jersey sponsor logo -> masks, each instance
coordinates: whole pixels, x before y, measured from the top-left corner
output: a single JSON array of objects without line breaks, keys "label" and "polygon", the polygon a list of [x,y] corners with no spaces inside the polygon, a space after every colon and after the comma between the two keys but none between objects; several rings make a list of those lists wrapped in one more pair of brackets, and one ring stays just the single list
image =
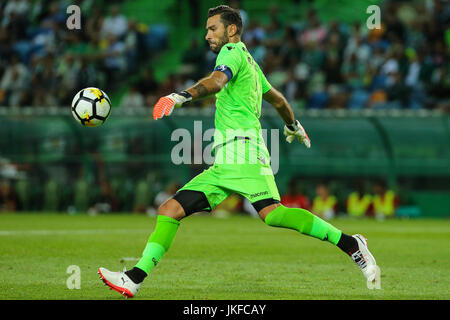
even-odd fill
[{"label": "jersey sponsor logo", "polygon": [[255,193],[250,195],[251,198],[253,198],[264,195],[268,195],[268,191],[263,191],[265,192],[261,192]]},{"label": "jersey sponsor logo", "polygon": [[226,65],[220,65],[216,67],[216,70],[219,71],[225,71],[227,67]]}]

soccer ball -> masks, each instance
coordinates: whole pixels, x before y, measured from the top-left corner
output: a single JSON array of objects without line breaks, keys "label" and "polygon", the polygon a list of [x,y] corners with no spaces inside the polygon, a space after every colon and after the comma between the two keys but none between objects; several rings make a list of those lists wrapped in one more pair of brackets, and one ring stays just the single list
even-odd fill
[{"label": "soccer ball", "polygon": [[76,94],[72,101],[71,110],[74,117],[81,125],[89,127],[95,127],[103,124],[110,115],[111,107],[111,103],[109,98],[106,93],[99,89],[94,87],[89,87],[81,90]]}]

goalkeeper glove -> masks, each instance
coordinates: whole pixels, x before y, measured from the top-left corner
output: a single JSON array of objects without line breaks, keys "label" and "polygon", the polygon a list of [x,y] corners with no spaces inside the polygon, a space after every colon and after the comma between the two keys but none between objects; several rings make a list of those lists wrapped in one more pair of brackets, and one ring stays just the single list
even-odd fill
[{"label": "goalkeeper glove", "polygon": [[165,115],[168,116],[172,113],[174,108],[179,108],[184,103],[192,100],[191,94],[186,91],[183,91],[179,93],[173,93],[164,97],[161,97],[157,102],[154,107],[153,114],[153,118],[156,120],[161,118]]},{"label": "goalkeeper glove", "polygon": [[289,144],[290,143],[296,138],[308,148],[310,148],[311,144],[310,140],[304,129],[298,120],[295,120],[294,124],[284,126],[284,135],[286,136],[286,140]]}]

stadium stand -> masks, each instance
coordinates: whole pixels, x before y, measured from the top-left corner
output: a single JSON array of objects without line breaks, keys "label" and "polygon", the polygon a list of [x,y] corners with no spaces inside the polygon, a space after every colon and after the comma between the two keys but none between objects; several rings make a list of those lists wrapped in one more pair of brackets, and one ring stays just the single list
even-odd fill
[{"label": "stadium stand", "polygon": [[[118,211],[144,211],[169,181],[186,181],[205,166],[175,165],[168,160],[176,141],[167,142],[176,128],[185,128],[193,135],[195,121],[202,121],[204,131],[213,126],[214,98],[185,105],[166,121],[151,121],[151,109],[158,97],[185,88],[212,70],[215,56],[204,44],[204,23],[208,9],[223,2],[194,0],[136,1],[46,1],[8,0],[0,3],[0,122],[0,177],[6,181],[2,201],[4,207],[15,203],[18,210],[36,210],[87,211],[102,196],[102,184],[107,182],[118,201]],[[304,185],[313,186],[327,178],[332,193],[338,197],[338,213],[345,211],[346,198],[352,191],[352,180],[356,177],[363,179],[368,191],[375,180],[381,177],[400,195],[399,213],[409,216],[445,214],[438,208],[449,207],[450,147],[449,93],[450,79],[448,49],[450,45],[450,3],[437,0],[397,1],[369,1],[381,7],[381,30],[368,30],[365,24],[368,16],[365,1],[286,0],[272,1],[243,0],[226,2],[241,10],[245,26],[243,39],[273,85],[280,89],[288,99],[313,141],[313,149],[288,148],[281,142],[277,182],[281,193],[285,193],[293,174],[299,177]],[[113,111],[107,125],[89,130],[78,125],[67,111],[73,96],[80,89],[89,86],[101,87],[112,97]],[[66,7],[72,4],[80,5],[82,15],[82,29],[68,31]],[[275,112],[265,104],[261,124],[266,130],[280,129],[281,124]],[[98,154],[102,155],[106,173],[105,177],[98,176]],[[64,192],[56,196],[57,185],[64,186]],[[311,190],[306,196],[312,200],[316,194]],[[29,188],[41,183],[41,188]],[[15,187],[16,195],[8,190]]]}]

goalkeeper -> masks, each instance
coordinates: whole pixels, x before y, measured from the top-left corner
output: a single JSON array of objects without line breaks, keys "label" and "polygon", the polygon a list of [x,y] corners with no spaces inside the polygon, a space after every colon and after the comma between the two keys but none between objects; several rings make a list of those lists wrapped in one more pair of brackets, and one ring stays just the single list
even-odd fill
[{"label": "goalkeeper", "polygon": [[330,224],[304,209],[286,207],[281,204],[278,191],[270,165],[270,156],[262,138],[260,120],[262,98],[273,106],[285,123],[284,132],[287,142],[291,143],[296,139],[310,149],[311,142],[299,121],[295,119],[292,109],[283,95],[271,86],[241,40],[242,24],[239,12],[227,6],[222,5],[208,10],[206,39],[212,51],[218,54],[214,70],[210,75],[184,91],[160,98],[154,107],[153,116],[155,120],[171,115],[174,110],[189,101],[216,94],[215,130],[213,148],[216,160],[212,166],[195,177],[180,189],[174,196],[159,207],[156,226],[148,241],[141,258],[132,270],[121,272],[113,272],[101,267],[98,272],[105,284],[127,297],[135,296],[142,282],[170,248],[182,219],[196,212],[211,211],[231,194],[237,193],[249,199],[263,221],[269,226],[293,229],[301,233],[333,244],[349,255],[362,271],[370,288],[379,280],[379,271],[374,258],[367,248],[366,240],[360,235],[347,235]]}]

